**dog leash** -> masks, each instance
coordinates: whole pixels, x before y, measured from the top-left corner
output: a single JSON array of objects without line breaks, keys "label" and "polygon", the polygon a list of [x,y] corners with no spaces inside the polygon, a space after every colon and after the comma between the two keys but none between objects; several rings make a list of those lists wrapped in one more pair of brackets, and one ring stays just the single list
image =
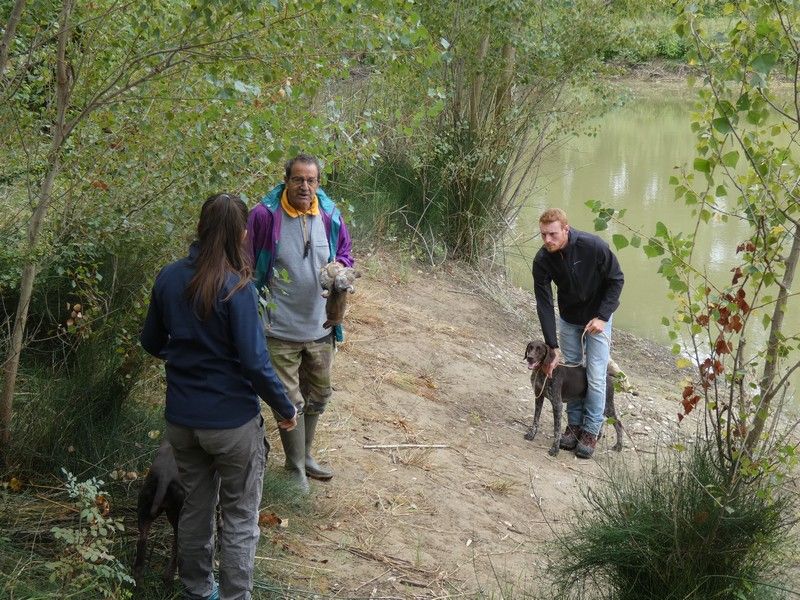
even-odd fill
[{"label": "dog leash", "polygon": [[572,364],[568,363],[561,363],[556,366],[562,366],[570,368],[582,367],[586,367],[586,343],[585,341],[586,331],[584,328],[581,338],[581,351],[582,355],[581,362]]},{"label": "dog leash", "polygon": [[[586,338],[587,332],[584,328],[581,338],[582,359],[580,363],[571,364],[567,363],[559,363],[560,366],[564,366],[569,368],[582,367],[586,367]],[[611,338],[605,331],[604,331],[594,335],[602,335],[608,340],[610,349]]]},{"label": "dog leash", "polygon": [[[582,357],[582,362],[577,364],[561,363],[556,366],[563,366],[567,368],[585,367],[586,359],[586,342],[585,338],[588,331],[584,330],[581,337]],[[537,401],[544,395],[547,382],[552,377],[541,372],[544,376],[544,380],[540,391],[535,396],[535,401]],[[535,386],[538,382],[540,370],[537,370],[533,381],[535,390]],[[610,340],[609,336],[605,332],[601,332],[605,337]]]},{"label": "dog leash", "polygon": [[538,376],[541,372],[544,376],[544,380],[541,389],[535,396],[535,401],[537,401],[544,395],[546,387],[547,380],[551,378],[542,372],[537,369],[535,372],[535,377],[533,381],[534,389],[535,391],[535,386],[538,381]]}]

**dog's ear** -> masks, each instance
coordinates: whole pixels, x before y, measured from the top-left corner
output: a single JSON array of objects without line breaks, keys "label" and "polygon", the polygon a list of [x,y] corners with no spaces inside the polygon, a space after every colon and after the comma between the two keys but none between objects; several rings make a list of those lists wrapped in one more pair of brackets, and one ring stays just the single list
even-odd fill
[{"label": "dog's ear", "polygon": [[533,343],[532,341],[527,344],[523,358],[527,359],[534,345],[534,341]]}]

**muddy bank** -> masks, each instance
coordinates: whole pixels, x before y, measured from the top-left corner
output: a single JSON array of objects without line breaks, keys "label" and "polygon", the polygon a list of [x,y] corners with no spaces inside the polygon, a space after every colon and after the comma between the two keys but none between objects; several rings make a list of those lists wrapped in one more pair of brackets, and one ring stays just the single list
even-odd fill
[{"label": "muddy bank", "polygon": [[[347,338],[337,354],[334,375],[335,396],[319,427],[319,458],[331,464],[337,474],[329,484],[314,483],[310,528],[303,526],[264,530],[264,567],[271,574],[300,588],[343,597],[430,598],[499,587],[498,576],[529,590],[540,588],[559,528],[584,505],[581,489],[601,483],[615,468],[636,468],[661,445],[692,432],[693,420],[677,423],[680,374],[668,349],[621,331],[614,332],[613,355],[630,379],[638,395],[619,393],[616,406],[627,432],[622,453],[610,451],[614,435],[599,440],[596,460],[582,461],[563,451],[554,459],[546,453],[552,441],[552,413],[546,406],[539,435],[532,443],[522,438],[532,416],[534,398],[522,356],[526,342],[539,335],[532,295],[501,281],[481,281],[473,272],[452,263],[436,269],[401,261],[391,255],[373,254],[358,257],[363,276],[345,319]],[[277,433],[271,431],[271,469],[284,463]]]}]

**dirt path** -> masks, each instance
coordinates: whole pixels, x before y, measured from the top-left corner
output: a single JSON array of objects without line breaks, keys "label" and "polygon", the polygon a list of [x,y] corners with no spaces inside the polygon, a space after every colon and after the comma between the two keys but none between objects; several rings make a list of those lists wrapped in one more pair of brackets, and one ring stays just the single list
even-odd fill
[{"label": "dirt path", "polygon": [[[335,395],[328,412],[320,422],[318,458],[331,463],[337,474],[329,484],[314,483],[310,532],[306,527],[264,530],[267,548],[281,548],[265,558],[271,562],[267,570],[303,589],[340,597],[433,598],[507,586],[534,590],[548,564],[548,544],[556,539],[554,532],[584,504],[581,488],[601,481],[613,466],[635,467],[660,439],[664,444],[680,433],[676,425],[678,373],[667,350],[615,330],[613,354],[640,394],[619,394],[616,405],[629,436],[621,455],[610,450],[613,441],[603,437],[598,445],[597,460],[582,461],[563,451],[554,459],[546,453],[552,439],[552,412],[546,405],[539,434],[533,443],[522,438],[532,415],[534,398],[522,356],[526,341],[539,334],[531,295],[514,288],[489,290],[476,284],[467,271],[452,266],[433,271],[397,264],[384,256],[359,257],[364,277],[346,318],[347,338],[337,355],[334,376]],[[396,444],[445,445],[441,448],[368,449],[364,446]],[[277,436],[273,430],[270,469],[284,462]]]}]

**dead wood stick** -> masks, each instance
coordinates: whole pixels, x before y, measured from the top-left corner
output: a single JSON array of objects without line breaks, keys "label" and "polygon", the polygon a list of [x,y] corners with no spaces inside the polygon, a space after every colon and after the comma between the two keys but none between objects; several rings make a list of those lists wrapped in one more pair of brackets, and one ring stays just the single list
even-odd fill
[{"label": "dead wood stick", "polygon": [[389,569],[369,580],[362,583],[351,591],[354,592],[367,585],[371,583],[392,572],[392,569]]},{"label": "dead wood stick", "polygon": [[413,571],[424,575],[432,579],[436,577],[436,573],[417,567],[413,566],[410,561],[389,555],[374,553],[350,546],[341,548],[351,553],[364,559],[372,560],[386,564],[398,569],[409,571]]},{"label": "dead wood stick", "polygon": [[331,569],[298,563],[281,559],[262,556],[255,556],[255,559],[258,560],[271,561],[283,563],[288,565],[317,570],[329,572],[333,572],[335,569]]},{"label": "dead wood stick", "polygon": [[443,444],[386,444],[384,445],[363,445],[362,448],[365,449],[393,449],[416,448],[449,448],[449,445]]},{"label": "dead wood stick", "polygon": [[405,584],[421,588],[427,588],[431,585],[424,583],[415,581],[408,579],[398,579],[399,582]]}]

